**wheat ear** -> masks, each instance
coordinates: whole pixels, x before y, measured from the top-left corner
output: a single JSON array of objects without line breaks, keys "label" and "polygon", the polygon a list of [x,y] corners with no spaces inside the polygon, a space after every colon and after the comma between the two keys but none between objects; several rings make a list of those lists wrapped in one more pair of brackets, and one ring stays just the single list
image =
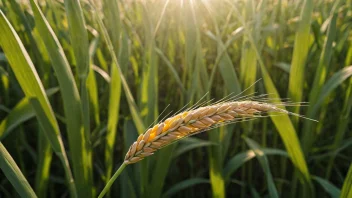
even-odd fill
[{"label": "wheat ear", "polygon": [[260,117],[268,113],[272,112],[288,114],[293,114],[276,106],[278,105],[263,102],[253,101],[236,101],[234,102],[228,102],[202,107],[192,110],[183,112],[171,117],[147,130],[145,133],[140,135],[137,140],[130,147],[125,157],[124,164],[130,164],[135,163],[151,155],[156,151],[163,147],[183,138],[229,123],[243,120],[247,118],[253,118]]},{"label": "wheat ear", "polygon": [[[306,118],[300,115],[292,113],[284,109],[279,108],[279,106],[295,106],[305,104],[303,103],[298,103],[280,102],[276,104],[267,102],[269,101],[260,97],[250,97],[256,101],[237,101],[227,102],[232,99],[225,99],[225,102],[219,102],[215,104],[184,111],[163,121],[148,129],[145,133],[140,135],[134,143],[130,147],[125,157],[124,161],[119,168],[108,182],[97,198],[102,198],[107,193],[113,183],[127,165],[135,163],[151,155],[156,151],[183,138],[221,126],[232,123],[249,119],[266,116],[269,113],[288,114]],[[247,96],[244,98],[248,99]]]}]

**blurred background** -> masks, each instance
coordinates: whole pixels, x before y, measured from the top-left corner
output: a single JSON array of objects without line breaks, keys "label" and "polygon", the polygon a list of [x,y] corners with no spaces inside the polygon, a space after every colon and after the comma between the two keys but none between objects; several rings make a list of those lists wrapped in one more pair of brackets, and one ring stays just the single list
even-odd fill
[{"label": "blurred background", "polygon": [[[268,117],[218,128],[183,140],[161,150],[139,163],[128,166],[112,187],[109,196],[114,197],[336,197],[347,193],[342,187],[352,160],[352,121],[351,117],[352,95],[352,1],[348,0],[126,0],[80,1],[80,9],[70,9],[70,3],[59,0],[33,1],[0,0],[0,9],[18,36],[17,43],[22,43],[29,55],[26,62],[32,62],[49,99],[62,139],[77,185],[79,197],[94,197],[100,192],[114,172],[123,161],[127,149],[148,126],[181,109],[192,105],[201,99],[215,101],[230,95],[267,94],[271,102],[289,101],[309,103],[286,108],[291,111],[319,121],[315,122],[307,119],[291,116]],[[2,153],[6,153],[13,158],[24,177],[39,197],[70,197],[64,169],[51,140],[46,137],[47,131],[40,128],[36,112],[25,90],[34,90],[33,84],[19,83],[21,63],[13,64],[9,57],[11,52],[4,43],[12,38],[6,31],[3,20],[0,29],[0,137]],[[3,164],[0,174],[0,197],[16,197],[18,190],[13,188]],[[70,126],[83,126],[85,133],[81,135]],[[78,102],[67,106],[73,94]],[[59,72],[60,68],[65,68],[66,73]],[[76,115],[80,110],[82,105],[82,114]]]}]

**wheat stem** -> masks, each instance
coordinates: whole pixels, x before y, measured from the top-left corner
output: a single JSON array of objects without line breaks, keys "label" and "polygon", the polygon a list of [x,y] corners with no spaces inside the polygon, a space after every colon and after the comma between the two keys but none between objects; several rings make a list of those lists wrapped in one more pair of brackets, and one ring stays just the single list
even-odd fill
[{"label": "wheat stem", "polygon": [[128,164],[126,164],[125,162],[121,164],[121,165],[111,178],[106,185],[102,191],[99,195],[98,198],[103,198],[103,197],[109,190],[111,186],[118,177],[122,172],[124,169]]}]

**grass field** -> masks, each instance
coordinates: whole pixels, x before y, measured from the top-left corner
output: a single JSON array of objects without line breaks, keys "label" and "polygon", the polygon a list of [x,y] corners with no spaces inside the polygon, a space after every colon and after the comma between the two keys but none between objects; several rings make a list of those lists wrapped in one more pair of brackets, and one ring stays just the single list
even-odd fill
[{"label": "grass field", "polygon": [[[108,183],[113,185],[107,192],[106,197],[287,197],[352,197],[352,13],[352,0],[106,0],[23,0],[0,0],[0,170],[0,197],[97,197]],[[130,147],[148,128],[183,109],[208,101],[204,106],[228,96],[241,96],[266,95],[265,100],[273,104],[279,102],[293,102],[286,109],[311,119],[288,115],[270,116],[220,127],[179,141],[158,151],[140,162],[126,166],[113,184],[109,180],[124,162],[126,153]]]}]

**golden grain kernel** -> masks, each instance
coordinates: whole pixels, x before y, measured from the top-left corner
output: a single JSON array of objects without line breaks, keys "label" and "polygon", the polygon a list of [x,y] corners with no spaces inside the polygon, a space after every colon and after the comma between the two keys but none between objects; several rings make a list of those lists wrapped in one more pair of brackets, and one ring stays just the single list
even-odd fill
[{"label": "golden grain kernel", "polygon": [[226,104],[225,104],[221,106],[217,109],[217,113],[219,114],[222,113],[226,111],[230,108],[230,105]]},{"label": "golden grain kernel", "polygon": [[137,142],[134,142],[131,148],[130,155],[130,156],[134,156],[134,155],[136,151],[137,146]]},{"label": "golden grain kernel", "polygon": [[149,152],[150,153],[151,152],[155,152],[153,151],[157,150],[149,147],[144,147],[142,151],[146,153]]},{"label": "golden grain kernel", "polygon": [[154,154],[155,153],[142,153],[138,156],[140,157],[144,157],[143,158]]},{"label": "golden grain kernel", "polygon": [[222,121],[224,119],[218,115],[215,115],[210,118],[216,122]]},{"label": "golden grain kernel", "polygon": [[204,108],[204,111],[203,109],[199,116],[199,118],[202,118],[208,114],[209,108],[205,107],[207,108]]},{"label": "golden grain kernel", "polygon": [[164,123],[161,123],[157,129],[156,131],[156,135],[158,135],[162,132],[164,127]]},{"label": "golden grain kernel", "polygon": [[196,109],[198,110],[194,110],[192,114],[193,114],[191,118],[191,120],[193,120],[197,119],[202,112],[202,109]]},{"label": "golden grain kernel", "polygon": [[161,143],[157,142],[152,142],[150,146],[150,147],[158,149],[161,145]]},{"label": "golden grain kernel", "polygon": [[177,131],[176,131],[171,133],[176,136],[181,136],[183,134]]},{"label": "golden grain kernel", "polygon": [[146,133],[144,134],[143,139],[146,143],[147,142],[149,138],[151,131],[151,129],[148,129]]},{"label": "golden grain kernel", "polygon": [[218,115],[220,116],[226,120],[232,120],[234,117],[228,114],[224,113]]},{"label": "golden grain kernel", "polygon": [[234,111],[230,110],[231,111],[227,111],[228,114],[234,117],[236,117],[240,115]]},{"label": "golden grain kernel", "polygon": [[137,148],[137,150],[141,150],[145,144],[145,141],[143,140],[141,140],[138,145]]},{"label": "golden grain kernel", "polygon": [[208,118],[209,117],[213,115],[217,112],[217,107],[209,107],[209,109],[207,113]]},{"label": "golden grain kernel", "polygon": [[141,152],[142,154],[142,150],[140,150],[136,152],[134,156],[138,156]]},{"label": "golden grain kernel", "polygon": [[174,126],[178,124],[179,120],[175,118],[170,122],[169,129],[174,127]]},{"label": "golden grain kernel", "polygon": [[138,139],[137,137],[137,142],[140,142],[143,138],[143,134],[142,134],[140,135],[139,135]]},{"label": "golden grain kernel", "polygon": [[183,119],[179,119],[173,127],[170,127],[168,131],[173,131],[177,129],[183,122]]},{"label": "golden grain kernel", "polygon": [[152,129],[152,133],[156,133],[157,130],[159,126],[159,124],[156,124]]},{"label": "golden grain kernel", "polygon": [[189,113],[184,119],[185,124],[186,123],[190,121],[193,116],[193,113]]},{"label": "golden grain kernel", "polygon": [[156,136],[155,132],[153,130],[148,139],[148,141],[145,142],[149,142],[153,141]]},{"label": "golden grain kernel", "polygon": [[129,161],[128,159],[129,163],[130,164],[135,163],[143,159],[144,158],[138,157],[135,157],[131,158]]},{"label": "golden grain kernel", "polygon": [[247,113],[242,109],[235,109],[232,111],[234,111],[239,114],[242,115],[246,115]]},{"label": "golden grain kernel", "polygon": [[201,129],[206,127],[206,125],[199,121],[194,122],[196,123],[191,124],[191,126]]},{"label": "golden grain kernel", "polygon": [[252,114],[260,112],[255,109],[249,109],[245,112],[247,112],[247,114]]},{"label": "golden grain kernel", "polygon": [[215,123],[215,121],[214,121],[208,117],[204,117],[204,118],[200,120],[200,121],[206,125],[210,125]]},{"label": "golden grain kernel", "polygon": [[166,144],[169,143],[174,140],[178,138],[175,136],[171,136],[167,135],[169,136],[165,136],[160,139],[164,141],[163,143],[162,141],[162,144]]},{"label": "golden grain kernel", "polygon": [[188,132],[192,131],[192,129],[188,127],[184,126],[182,126],[178,128],[178,131],[182,133],[184,132]]}]

